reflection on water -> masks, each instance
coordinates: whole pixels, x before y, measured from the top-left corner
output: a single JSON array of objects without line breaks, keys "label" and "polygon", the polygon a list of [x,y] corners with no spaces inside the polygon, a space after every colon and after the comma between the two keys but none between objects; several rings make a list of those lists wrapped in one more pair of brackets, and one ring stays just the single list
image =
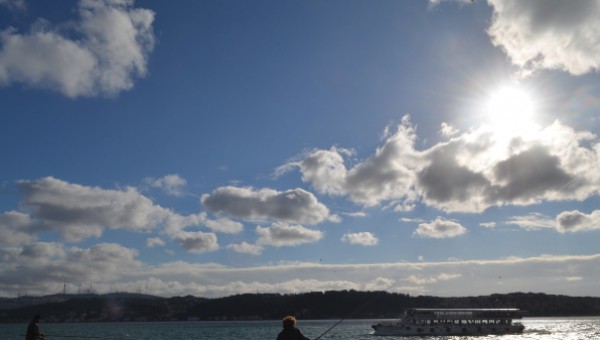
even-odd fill
[{"label": "reflection on water", "polygon": [[[105,339],[117,340],[124,339],[182,340],[195,339],[214,340],[249,339],[275,339],[280,329],[280,321],[253,321],[251,322],[181,322],[159,323],[85,323],[41,324],[42,331],[47,335],[47,340],[74,339]],[[600,317],[588,318],[526,318],[521,321],[527,327],[522,335],[495,335],[471,337],[467,336],[407,337],[398,337],[390,336],[382,337],[372,335],[370,325],[378,320],[345,320],[320,339],[369,340],[391,340],[398,339],[407,340],[442,339],[446,340],[459,339],[500,339],[504,340],[517,339],[545,339],[576,340],[600,339]],[[306,336],[314,340],[339,320],[299,320],[298,326]],[[23,340],[26,324],[0,324],[0,340]]]}]

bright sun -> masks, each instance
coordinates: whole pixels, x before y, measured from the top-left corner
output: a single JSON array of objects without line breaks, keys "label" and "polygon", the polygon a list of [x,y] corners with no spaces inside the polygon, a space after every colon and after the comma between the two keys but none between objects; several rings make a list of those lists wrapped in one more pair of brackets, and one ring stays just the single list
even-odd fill
[{"label": "bright sun", "polygon": [[491,123],[498,129],[520,130],[532,124],[535,111],[534,101],[530,93],[523,88],[516,86],[504,86],[493,93],[489,98],[486,112]]}]

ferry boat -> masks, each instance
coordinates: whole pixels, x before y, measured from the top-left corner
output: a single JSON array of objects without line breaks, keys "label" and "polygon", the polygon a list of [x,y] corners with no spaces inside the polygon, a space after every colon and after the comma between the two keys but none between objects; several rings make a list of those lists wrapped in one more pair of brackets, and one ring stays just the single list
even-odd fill
[{"label": "ferry boat", "polygon": [[515,334],[522,333],[524,329],[523,323],[513,321],[513,319],[521,319],[522,315],[518,308],[511,308],[443,309],[421,308],[413,308],[405,311],[403,316],[399,320],[385,321],[372,325],[375,335],[413,336],[418,335],[438,336],[447,335],[475,335],[498,334]]}]

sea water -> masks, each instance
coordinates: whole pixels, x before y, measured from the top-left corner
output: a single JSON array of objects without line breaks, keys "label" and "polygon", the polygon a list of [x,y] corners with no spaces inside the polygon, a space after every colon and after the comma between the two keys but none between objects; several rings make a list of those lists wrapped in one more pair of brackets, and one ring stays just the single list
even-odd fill
[{"label": "sea water", "polygon": [[[80,323],[40,324],[40,328],[48,340],[89,339],[110,339],[114,340],[127,339],[177,340],[200,339],[208,340],[267,339],[275,340],[281,328],[281,321],[246,321],[234,322],[230,321],[208,322],[193,322],[111,323]],[[517,339],[558,339],[563,340],[588,339],[600,339],[600,317],[579,318],[525,318],[521,321],[525,326],[525,333],[517,335],[493,335],[472,337],[468,336],[402,337],[372,335],[371,324],[382,320],[344,320],[320,338],[324,340],[331,339],[360,340],[425,339],[500,339],[504,340]],[[298,320],[298,326],[305,335],[311,339],[316,339],[340,320]],[[23,340],[27,324],[0,324],[0,340]]]}]

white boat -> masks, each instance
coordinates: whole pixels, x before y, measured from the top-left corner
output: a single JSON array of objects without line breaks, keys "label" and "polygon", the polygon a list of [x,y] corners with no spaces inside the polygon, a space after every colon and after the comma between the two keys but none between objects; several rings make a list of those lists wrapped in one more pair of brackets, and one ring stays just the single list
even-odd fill
[{"label": "white boat", "polygon": [[426,335],[438,336],[445,335],[474,335],[497,334],[517,334],[523,332],[524,326],[519,322],[513,322],[513,319],[521,319],[522,315],[518,308],[506,308],[448,309],[415,308],[406,310],[401,319],[390,321],[383,321],[373,325],[374,335],[390,335],[403,336]]}]

